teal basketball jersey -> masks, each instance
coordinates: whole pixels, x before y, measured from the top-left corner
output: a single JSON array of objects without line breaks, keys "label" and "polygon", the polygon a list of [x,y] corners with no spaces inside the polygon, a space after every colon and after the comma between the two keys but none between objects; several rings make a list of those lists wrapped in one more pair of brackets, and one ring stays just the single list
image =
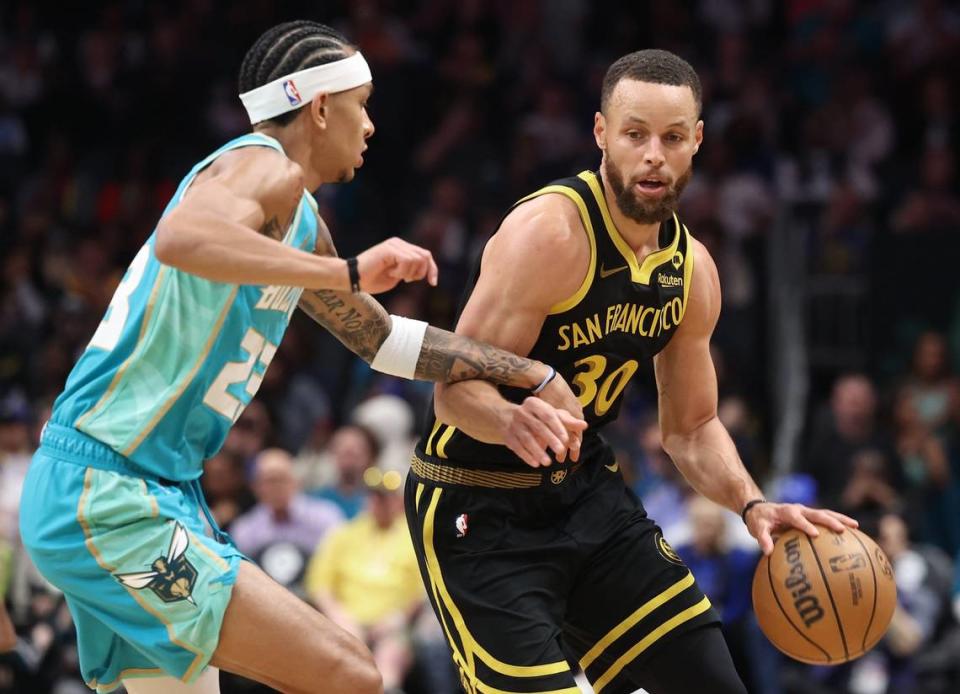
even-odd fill
[{"label": "teal basketball jersey", "polygon": [[[210,281],[160,263],[154,254],[155,230],[134,258],[118,286],[103,320],[67,379],[65,389],[55,402],[51,422],[74,428],[106,444],[131,462],[132,467],[161,478],[180,481],[198,478],[204,461],[220,449],[232,424],[255,395],[300,298],[302,288],[275,286],[233,285]],[[312,252],[315,247],[318,227],[316,202],[305,189],[282,243]],[[181,182],[163,214],[175,208],[198,173],[226,151],[249,146],[264,146],[283,151],[278,141],[256,132],[234,139],[197,164]]]}]

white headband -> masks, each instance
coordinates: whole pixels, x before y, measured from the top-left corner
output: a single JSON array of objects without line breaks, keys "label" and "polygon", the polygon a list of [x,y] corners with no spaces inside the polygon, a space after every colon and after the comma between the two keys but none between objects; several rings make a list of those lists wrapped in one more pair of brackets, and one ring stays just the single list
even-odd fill
[{"label": "white headband", "polygon": [[240,95],[241,99],[252,125],[299,108],[320,92],[335,93],[352,89],[372,81],[370,69],[362,55],[358,51],[347,58],[295,72]]}]

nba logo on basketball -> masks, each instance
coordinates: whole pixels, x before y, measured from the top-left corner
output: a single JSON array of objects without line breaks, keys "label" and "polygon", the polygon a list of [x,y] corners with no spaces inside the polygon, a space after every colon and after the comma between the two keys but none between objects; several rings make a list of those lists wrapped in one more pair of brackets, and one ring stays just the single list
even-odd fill
[{"label": "nba logo on basketball", "polygon": [[282,84],[285,93],[291,105],[296,106],[300,104],[302,100],[300,95],[293,81],[294,80],[285,80]]},{"label": "nba logo on basketball", "polygon": [[460,538],[465,537],[468,531],[468,514],[461,514],[455,519],[456,537]]}]

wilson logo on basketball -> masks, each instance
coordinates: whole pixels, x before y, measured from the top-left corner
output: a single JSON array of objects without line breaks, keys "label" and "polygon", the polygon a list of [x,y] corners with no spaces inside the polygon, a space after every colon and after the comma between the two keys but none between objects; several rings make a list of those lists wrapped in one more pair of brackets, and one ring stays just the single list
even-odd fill
[{"label": "wilson logo on basketball", "polygon": [[815,595],[808,595],[812,587],[805,573],[800,551],[800,542],[798,538],[792,538],[784,544],[786,560],[790,568],[789,573],[785,581],[785,585],[794,599],[794,607],[807,628],[810,627],[824,616],[824,611]]},{"label": "wilson logo on basketball", "polygon": [[835,573],[863,568],[866,564],[866,559],[862,553],[852,553],[848,554],[834,556],[829,559],[829,563],[831,570]]}]

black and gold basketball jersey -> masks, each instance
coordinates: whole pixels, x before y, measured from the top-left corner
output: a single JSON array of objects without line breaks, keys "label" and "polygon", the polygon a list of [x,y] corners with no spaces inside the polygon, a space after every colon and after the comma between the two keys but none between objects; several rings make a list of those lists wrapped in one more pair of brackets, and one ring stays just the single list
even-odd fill
[{"label": "black and gold basketball jersey", "polygon": [[[648,255],[641,263],[615,227],[606,204],[599,175],[590,171],[552,183],[517,202],[513,207],[546,193],[560,193],[575,202],[590,245],[589,270],[576,293],[551,308],[529,356],[552,366],[566,379],[577,395],[589,425],[584,442],[586,449],[589,437],[618,415],[622,395],[641,360],[650,359],[665,347],[684,317],[694,261],[689,232],[675,215],[661,225],[658,250]],[[418,454],[445,459],[451,464],[491,468],[516,467],[525,464],[506,447],[483,443],[436,419],[431,406],[424,435],[418,446]],[[513,402],[519,402],[530,393],[502,386],[501,393]],[[479,264],[466,290],[464,305],[479,276]]]}]

